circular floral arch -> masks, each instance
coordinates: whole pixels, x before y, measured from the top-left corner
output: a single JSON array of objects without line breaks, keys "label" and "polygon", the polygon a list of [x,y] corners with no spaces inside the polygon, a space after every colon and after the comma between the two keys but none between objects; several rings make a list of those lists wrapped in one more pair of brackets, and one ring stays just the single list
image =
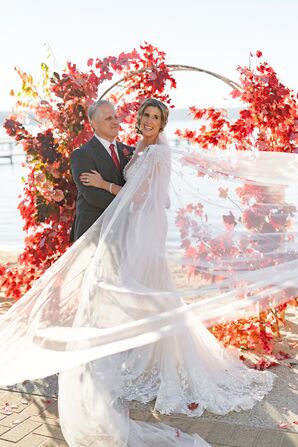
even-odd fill
[{"label": "circular floral arch", "polygon": [[[165,64],[168,69],[169,73],[176,72],[193,72],[204,73],[213,77],[227,84],[232,89],[241,90],[241,85],[227,77],[224,76],[209,70],[193,66],[177,64]],[[151,68],[142,68],[144,69],[137,70],[133,72],[128,74],[115,82],[106,90],[102,93],[99,99],[105,98],[108,94],[113,92],[113,90],[117,88],[127,81],[134,78],[136,75],[147,72],[150,72]]]},{"label": "circular floral arch", "polygon": [[[273,69],[265,62],[258,61],[254,68],[238,67],[239,83],[211,71],[187,65],[166,64],[164,51],[146,43],[129,53],[87,60],[87,70],[82,70],[70,61],[61,73],[51,71],[47,64],[41,63],[42,77],[37,81],[29,74],[17,69],[23,84],[16,101],[17,108],[31,110],[39,127],[34,135],[23,123],[19,115],[12,115],[5,123],[6,132],[24,147],[28,175],[24,185],[24,192],[19,208],[27,234],[23,251],[19,256],[17,267],[9,265],[0,265],[1,287],[7,296],[19,298],[46,269],[62,255],[69,245],[69,233],[74,214],[76,190],[71,176],[69,158],[72,151],[89,139],[92,134],[87,115],[88,106],[98,97],[98,88],[117,76],[118,80],[105,89],[101,97],[107,97],[119,105],[118,110],[121,121],[125,124],[120,139],[131,145],[135,144],[137,137],[134,128],[135,114],[141,102],[148,97],[155,97],[173,107],[170,95],[171,89],[176,88],[176,81],[172,74],[178,71],[189,71],[205,73],[227,84],[231,89],[231,95],[238,98],[244,105],[237,120],[231,122],[222,110],[192,106],[190,110],[195,120],[205,119],[204,127],[198,122],[197,131],[176,129],[177,136],[206,149],[215,146],[225,149],[231,143],[243,151],[253,146],[263,150],[294,152],[298,141],[298,111],[296,94],[281,83]],[[216,335],[228,344],[244,344],[242,326],[236,324],[215,330]],[[272,346],[262,331],[262,320],[258,319],[256,340],[262,339],[264,347]],[[280,316],[275,309],[274,322],[272,329]],[[272,313],[268,313],[266,318],[271,325]],[[253,343],[254,331],[246,344]],[[261,52],[256,52],[256,60],[261,57]],[[250,331],[244,331],[247,338]]]}]

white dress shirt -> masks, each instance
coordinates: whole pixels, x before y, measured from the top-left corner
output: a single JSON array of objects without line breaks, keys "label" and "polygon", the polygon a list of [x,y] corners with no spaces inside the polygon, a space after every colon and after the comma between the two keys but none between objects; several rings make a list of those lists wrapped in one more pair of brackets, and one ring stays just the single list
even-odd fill
[{"label": "white dress shirt", "polygon": [[112,143],[111,142],[102,138],[95,134],[96,139],[97,138],[107,151],[110,156],[111,156],[111,152],[109,147],[111,144],[113,144],[115,148],[115,152],[119,161],[120,161],[119,157],[118,150],[116,142],[114,139]]}]

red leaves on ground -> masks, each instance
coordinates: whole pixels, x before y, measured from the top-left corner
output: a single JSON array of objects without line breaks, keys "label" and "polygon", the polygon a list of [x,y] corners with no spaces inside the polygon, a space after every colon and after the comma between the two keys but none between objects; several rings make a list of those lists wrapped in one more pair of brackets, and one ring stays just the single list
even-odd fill
[{"label": "red leaves on ground", "polygon": [[253,365],[253,368],[258,370],[261,371],[262,371],[269,368],[273,366],[278,366],[279,364],[280,363],[271,360],[267,360],[263,358],[261,358],[258,362]]},{"label": "red leaves on ground", "polygon": [[276,355],[275,353],[275,358],[278,360],[290,359],[292,357],[289,354],[283,351],[279,351]]},{"label": "red leaves on ground", "polygon": [[42,402],[43,403],[47,405],[51,404],[52,402],[52,400],[47,399],[43,399],[41,400]]},{"label": "red leaves on ground", "polygon": [[[282,325],[284,321],[284,310],[275,308],[275,317],[271,311],[270,311],[245,319],[240,319],[236,321],[215,325],[210,330],[215,337],[225,346],[232,346],[246,350],[253,350],[257,347],[262,349],[266,354],[271,355],[273,350],[275,339],[279,337],[280,335],[278,327],[276,323],[276,318]],[[242,360],[245,360],[244,356]]]}]

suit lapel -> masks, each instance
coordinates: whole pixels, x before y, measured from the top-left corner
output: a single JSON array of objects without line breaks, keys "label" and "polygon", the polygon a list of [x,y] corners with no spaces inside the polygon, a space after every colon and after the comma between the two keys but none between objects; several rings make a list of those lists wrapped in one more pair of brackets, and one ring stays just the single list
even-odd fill
[{"label": "suit lapel", "polygon": [[102,144],[96,137],[93,137],[90,142],[93,147],[95,151],[96,157],[99,156],[101,159],[101,161],[104,161],[106,165],[107,165],[112,169],[118,174],[119,174],[118,170],[114,162],[103,145]]}]

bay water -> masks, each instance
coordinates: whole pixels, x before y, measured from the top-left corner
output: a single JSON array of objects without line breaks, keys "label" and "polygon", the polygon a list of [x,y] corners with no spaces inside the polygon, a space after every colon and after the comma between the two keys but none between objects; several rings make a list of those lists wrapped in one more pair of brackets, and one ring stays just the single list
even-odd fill
[{"label": "bay water", "polygon": [[[23,223],[18,209],[18,205],[21,200],[20,196],[24,188],[23,178],[26,177],[26,167],[21,165],[26,161],[24,155],[19,155],[13,158],[13,164],[10,164],[10,159],[0,158],[0,250],[18,250],[23,246],[25,234],[23,230]],[[167,135],[170,141],[175,143],[175,137],[174,132],[177,128],[182,129],[194,129],[198,126],[197,122],[190,120],[173,120],[168,123],[167,130]],[[7,140],[4,128],[0,126],[0,141]]]}]

